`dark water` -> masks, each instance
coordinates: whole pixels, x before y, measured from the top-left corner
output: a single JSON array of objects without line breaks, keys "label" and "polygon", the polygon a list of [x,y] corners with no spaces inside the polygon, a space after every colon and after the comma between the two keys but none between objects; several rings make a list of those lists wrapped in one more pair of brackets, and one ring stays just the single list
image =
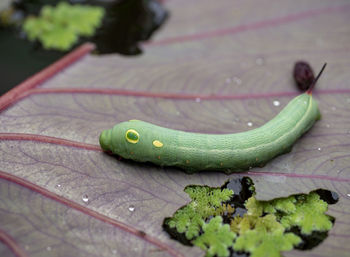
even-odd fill
[{"label": "dark water", "polygon": [[47,66],[62,57],[64,54],[60,52],[50,51],[43,51],[42,49],[38,49],[32,44],[23,39],[21,39],[17,33],[11,29],[0,29],[0,75],[1,79],[0,86],[0,96],[24,80]]},{"label": "dark water", "polygon": [[[140,46],[140,42],[149,40],[154,32],[164,24],[170,14],[158,0],[119,0],[115,1],[97,0],[71,0],[67,2],[74,3],[96,5],[105,7],[106,14],[101,27],[93,38],[83,38],[78,41],[75,47],[87,41],[95,43],[97,47],[96,54],[118,53],[126,57],[128,56],[142,54],[142,50]],[[44,50],[38,42],[32,43],[25,39],[25,34],[16,26],[9,28],[0,27],[0,75],[1,79],[0,88],[0,96],[24,80],[65,55],[67,52],[50,51]],[[16,11],[14,17],[19,20],[27,15],[38,15],[43,5],[54,5],[62,0],[15,0],[14,7]]]}]

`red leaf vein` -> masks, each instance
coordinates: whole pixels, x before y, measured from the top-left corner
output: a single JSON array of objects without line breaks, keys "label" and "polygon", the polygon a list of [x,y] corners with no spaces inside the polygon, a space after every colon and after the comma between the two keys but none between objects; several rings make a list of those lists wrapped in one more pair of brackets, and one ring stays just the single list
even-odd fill
[{"label": "red leaf vein", "polygon": [[[1,171],[0,172],[0,178],[17,184],[24,187],[36,192],[44,196],[60,203],[92,217],[96,219],[114,226],[120,229],[144,240],[168,252],[171,256],[178,257],[184,257],[181,253],[172,248],[166,244],[153,237],[146,234],[128,225],[111,218],[107,216],[85,207],[77,203],[51,192],[44,188],[11,174]],[[24,257],[26,255],[17,255],[20,257]],[[0,240],[2,238],[0,232]]]}]

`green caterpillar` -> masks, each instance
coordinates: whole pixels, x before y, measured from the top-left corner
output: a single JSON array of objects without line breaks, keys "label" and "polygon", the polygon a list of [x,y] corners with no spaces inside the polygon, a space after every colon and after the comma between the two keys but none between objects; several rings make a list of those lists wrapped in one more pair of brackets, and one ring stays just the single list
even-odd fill
[{"label": "green caterpillar", "polygon": [[288,104],[278,115],[261,127],[245,132],[233,134],[205,134],[185,132],[162,127],[138,120],[132,120],[115,125],[112,129],[103,131],[99,139],[102,149],[119,155],[124,158],[142,162],[150,162],[162,166],[177,166],[191,173],[201,170],[219,170],[227,173],[243,171],[253,167],[265,165],[268,161],[277,156],[290,151],[293,145],[298,138],[312,127],[315,122],[321,118],[317,102],[313,99],[311,91],[326,65],[325,64],[308,91],[292,99]]}]

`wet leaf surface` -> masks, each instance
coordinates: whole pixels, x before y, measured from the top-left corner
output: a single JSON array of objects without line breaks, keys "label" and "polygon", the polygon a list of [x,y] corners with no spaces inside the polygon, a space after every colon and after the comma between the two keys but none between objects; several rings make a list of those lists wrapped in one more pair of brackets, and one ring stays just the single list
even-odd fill
[{"label": "wet leaf surface", "polygon": [[[349,20],[350,6],[347,1],[310,1],[300,4],[290,1],[254,1],[249,3],[238,1],[224,1],[221,6],[211,1],[202,1],[199,8],[198,1],[169,1],[165,3],[172,14],[167,24],[150,43],[144,46],[145,54],[131,59],[120,55],[86,56],[34,89],[30,90],[0,112],[0,229],[12,237],[17,248],[31,256],[197,256],[204,253],[199,249],[183,246],[171,239],[162,229],[162,221],[191,200],[182,189],[191,184],[221,187],[229,178],[248,176],[254,180],[258,199],[270,199],[297,193],[306,193],[321,188],[337,192],[340,201],[329,208],[328,214],[337,219],[327,239],[311,251],[290,251],[284,256],[347,256],[349,251],[350,179],[350,138],[349,113],[350,109],[349,62]],[[262,168],[256,168],[246,173],[226,175],[221,173],[207,172],[189,175],[175,168],[163,169],[151,165],[122,161],[101,152],[98,146],[98,134],[118,122],[131,119],[140,119],[175,129],[211,133],[228,133],[248,130],[264,124],[280,111],[298,92],[294,84],[292,73],[294,63],[301,58],[309,62],[317,72],[326,60],[328,65],[314,92],[320,106],[322,117],[309,132],[297,142],[291,153],[278,157]],[[0,246],[1,256],[13,256],[6,243]]]}]

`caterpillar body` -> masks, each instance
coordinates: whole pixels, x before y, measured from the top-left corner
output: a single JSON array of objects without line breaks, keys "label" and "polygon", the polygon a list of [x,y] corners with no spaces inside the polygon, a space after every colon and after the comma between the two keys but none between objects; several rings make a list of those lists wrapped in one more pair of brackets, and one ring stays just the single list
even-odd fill
[{"label": "caterpillar body", "polygon": [[[206,134],[185,132],[166,128],[142,121],[132,120],[115,125],[112,129],[103,131],[100,135],[99,141],[103,150],[112,152],[124,158],[140,162],[150,162],[162,166],[175,166],[183,169],[191,173],[201,170],[219,170],[228,173],[243,171],[255,166],[263,166],[274,157],[290,151],[295,141],[311,128],[320,117],[320,113],[317,103],[312,96],[310,87],[309,91],[298,96],[291,100],[278,115],[261,127],[244,132],[232,134]],[[313,83],[314,85],[324,69],[325,65]]]}]

